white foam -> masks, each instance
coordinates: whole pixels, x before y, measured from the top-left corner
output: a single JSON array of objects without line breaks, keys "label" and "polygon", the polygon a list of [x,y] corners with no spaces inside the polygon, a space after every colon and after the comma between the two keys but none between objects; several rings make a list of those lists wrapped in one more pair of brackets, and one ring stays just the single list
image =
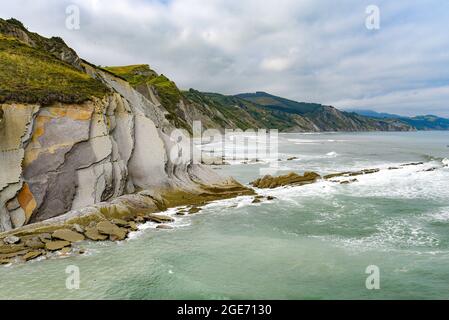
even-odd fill
[{"label": "white foam", "polygon": [[447,167],[448,165],[449,167],[449,159],[445,158],[441,161],[443,165]]}]

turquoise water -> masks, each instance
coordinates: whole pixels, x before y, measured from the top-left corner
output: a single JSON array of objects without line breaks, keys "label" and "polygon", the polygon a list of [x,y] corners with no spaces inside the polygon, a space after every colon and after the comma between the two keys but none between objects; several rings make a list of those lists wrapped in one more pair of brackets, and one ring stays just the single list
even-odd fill
[{"label": "turquoise water", "polygon": [[[260,190],[263,194],[276,196],[276,200],[253,205],[249,196],[209,204],[200,214],[178,218],[175,230],[157,230],[149,223],[129,240],[119,243],[85,243],[81,245],[89,251],[87,255],[39,261],[0,268],[0,298],[5,299],[77,299],[81,298],[156,299],[403,299],[449,299],[449,167],[443,167],[449,157],[449,132],[418,132],[412,133],[284,134],[280,136],[280,159],[296,156],[297,160],[280,162],[280,174],[291,171],[302,172],[308,170],[324,173],[379,167],[381,172],[357,178],[358,182],[348,185],[326,182],[300,187]],[[259,177],[259,168],[267,165],[259,164],[239,164],[217,167],[216,171],[232,175],[244,183]],[[66,268],[69,264],[80,267],[80,290],[66,290]],[[380,290],[369,290],[365,288],[366,268],[374,264],[380,269]],[[423,165],[406,167],[399,170],[386,170],[392,166],[423,160]],[[436,171],[424,171],[435,166]]]}]

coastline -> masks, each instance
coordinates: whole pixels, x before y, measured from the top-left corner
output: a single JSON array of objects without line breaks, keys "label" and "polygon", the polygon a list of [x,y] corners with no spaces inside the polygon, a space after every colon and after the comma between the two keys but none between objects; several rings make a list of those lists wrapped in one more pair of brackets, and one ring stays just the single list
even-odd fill
[{"label": "coastline", "polygon": [[0,234],[0,264],[6,264],[29,261],[56,252],[67,253],[85,253],[81,250],[71,250],[72,244],[86,240],[93,241],[121,241],[127,238],[129,232],[137,230],[138,225],[150,221],[160,224],[160,229],[172,229],[169,225],[174,220],[167,216],[156,214],[171,208],[183,206],[188,207],[185,211],[189,214],[193,214],[201,210],[200,207],[217,200],[221,200],[248,195],[252,196],[256,194],[253,189],[244,186],[231,178],[223,183],[209,186],[201,184],[197,191],[171,188],[154,191],[142,191],[135,194],[124,195],[106,203],[100,203],[78,210],[74,210],[67,213],[44,221],[31,224],[9,231]]}]

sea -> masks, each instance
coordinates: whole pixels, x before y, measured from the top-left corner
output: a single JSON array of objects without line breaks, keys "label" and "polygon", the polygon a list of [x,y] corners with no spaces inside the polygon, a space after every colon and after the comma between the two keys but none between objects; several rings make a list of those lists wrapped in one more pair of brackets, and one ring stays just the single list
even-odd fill
[{"label": "sea", "polygon": [[[276,198],[253,204],[254,197],[246,196],[209,203],[198,214],[177,216],[178,207],[163,213],[176,218],[173,230],[158,230],[153,223],[144,224],[126,240],[121,242],[85,242],[78,245],[86,250],[84,255],[65,256],[0,267],[0,299],[333,299],[449,299],[449,131],[412,132],[280,134],[278,140],[277,174],[315,172],[321,175],[340,172],[377,168],[379,172],[353,177],[358,180],[346,185],[324,179],[309,185],[256,190],[259,194]],[[213,166],[217,173],[232,176],[245,185],[261,176],[264,168],[271,165],[268,160],[246,161],[237,157],[227,165]]]}]

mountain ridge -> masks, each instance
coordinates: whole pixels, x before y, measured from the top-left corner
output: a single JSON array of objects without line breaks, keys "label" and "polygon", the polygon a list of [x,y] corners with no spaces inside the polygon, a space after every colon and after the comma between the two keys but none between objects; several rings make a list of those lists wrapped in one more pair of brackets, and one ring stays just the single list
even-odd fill
[{"label": "mountain ridge", "polygon": [[449,119],[446,118],[428,114],[429,115],[419,115],[410,117],[394,114],[378,112],[372,110],[362,109],[351,109],[352,112],[365,116],[382,119],[396,119],[400,121],[408,124],[414,127],[418,130],[449,130]]}]

